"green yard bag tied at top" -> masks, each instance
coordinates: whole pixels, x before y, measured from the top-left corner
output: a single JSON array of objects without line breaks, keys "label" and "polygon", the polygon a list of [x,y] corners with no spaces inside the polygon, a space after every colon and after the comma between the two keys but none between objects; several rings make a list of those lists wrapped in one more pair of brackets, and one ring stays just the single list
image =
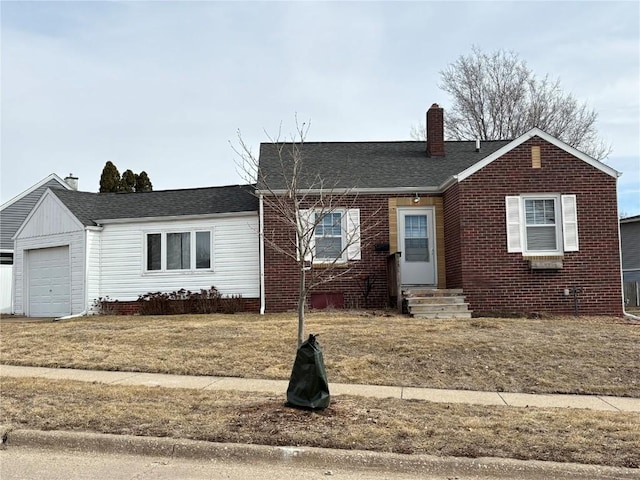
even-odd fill
[{"label": "green yard bag tied at top", "polygon": [[330,396],[328,383],[323,358],[322,350],[314,335],[309,335],[309,338],[298,348],[296,358],[293,367],[287,392],[287,406],[310,409],[324,409],[330,405]]}]

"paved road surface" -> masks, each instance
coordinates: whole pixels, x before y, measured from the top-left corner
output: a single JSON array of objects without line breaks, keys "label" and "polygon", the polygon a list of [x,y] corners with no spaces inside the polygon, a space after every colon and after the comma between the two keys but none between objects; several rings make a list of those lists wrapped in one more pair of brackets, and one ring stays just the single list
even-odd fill
[{"label": "paved road surface", "polygon": [[302,468],[295,464],[263,462],[231,462],[227,460],[194,460],[81,452],[73,453],[17,447],[0,453],[0,479],[7,480],[29,479],[33,480],[74,479],[144,480],[151,479],[157,480],[172,479],[278,480],[301,479],[379,480],[392,478],[400,480],[419,478],[429,479],[464,478],[460,477],[426,476],[422,474],[396,474],[392,472],[369,471],[365,470],[357,471],[341,468],[333,470],[314,466]]},{"label": "paved road surface", "polygon": [[537,480],[554,478],[573,479],[623,479],[640,478],[628,470],[620,475],[594,466],[589,472],[580,466],[574,473],[570,468],[559,471],[554,467],[547,471],[531,471],[515,472],[512,466],[505,465],[504,471],[500,472],[493,466],[482,472],[483,468],[470,472],[468,466],[449,465],[444,469],[435,467],[436,472],[427,471],[423,466],[411,471],[396,472],[392,469],[329,465],[325,466],[314,464],[302,466],[297,462],[223,459],[213,459],[209,460],[98,453],[94,452],[65,451],[24,447],[10,447],[0,452],[0,479],[5,480],[57,480],[61,479],[156,480],[182,479],[203,480],[286,480],[293,479],[379,480],[388,479],[407,480],[411,479],[434,480],[488,480],[492,479]]}]

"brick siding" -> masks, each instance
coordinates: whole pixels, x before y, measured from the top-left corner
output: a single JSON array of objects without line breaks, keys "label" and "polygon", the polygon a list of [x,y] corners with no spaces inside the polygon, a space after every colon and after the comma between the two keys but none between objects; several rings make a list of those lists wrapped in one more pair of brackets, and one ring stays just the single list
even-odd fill
[{"label": "brick siding", "polygon": [[[534,137],[463,181],[450,187],[443,195],[446,288],[463,288],[474,314],[526,314],[531,313],[574,314],[573,296],[564,296],[564,289],[575,287],[583,289],[579,296],[579,314],[622,315],[622,305],[616,198],[616,179],[611,177],[538,137]],[[506,242],[505,196],[526,193],[576,194],[580,251],[564,253],[562,270],[531,270],[529,262],[521,253],[507,253]],[[360,195],[343,208],[360,208],[361,225],[377,223],[375,230],[362,238],[362,260],[348,262],[353,269],[347,276],[315,288],[313,294],[342,294],[345,308],[382,308],[387,306],[388,296],[386,261],[389,251],[376,251],[374,245],[389,242],[389,199],[401,197],[397,195]],[[299,271],[295,260],[273,248],[272,241],[291,254],[295,252],[295,230],[265,202],[264,216],[265,248],[265,296],[267,313],[297,309]],[[374,276],[375,282],[366,306],[363,291],[366,276]],[[541,167],[532,169],[531,148],[534,144],[540,147]]]},{"label": "brick siding", "polygon": [[[611,177],[538,137],[534,137],[448,190],[444,194],[447,259],[447,284],[452,287],[462,287],[475,314],[547,312],[557,314],[572,314],[574,310],[573,297],[563,295],[566,288],[578,287],[583,289],[579,296],[579,314],[622,315],[622,306],[616,196],[616,179]],[[521,253],[506,253],[505,196],[525,193],[543,193],[576,194],[580,251],[564,253],[563,268],[558,270],[531,270],[528,262]],[[541,168],[532,168],[530,148],[535,145],[541,146]]]},{"label": "brick siding", "polygon": [[[387,306],[388,298],[386,261],[389,251],[376,251],[375,245],[389,242],[388,196],[380,195],[362,195],[352,198],[353,202],[342,206],[344,208],[360,208],[360,228],[366,229],[375,224],[366,236],[362,234],[361,243],[361,260],[349,261],[351,271],[343,277],[317,287],[312,290],[313,294],[325,293],[329,294],[342,293],[345,308],[383,308]],[[295,310],[297,306],[300,273],[296,261],[292,258],[274,249],[272,245],[275,243],[288,251],[290,255],[295,255],[295,229],[265,201],[264,216],[265,256],[265,296],[267,312],[278,312]],[[375,279],[366,304],[363,291],[367,275]],[[336,267],[337,274],[341,268]],[[323,267],[313,267],[318,270]],[[303,205],[304,209],[310,205]]]},{"label": "brick siding", "polygon": [[[140,302],[136,301],[112,301],[108,303],[106,314],[113,315],[135,315],[139,314],[140,308]],[[243,298],[242,302],[244,309],[242,311],[252,313],[258,313],[260,309],[260,298]]]}]

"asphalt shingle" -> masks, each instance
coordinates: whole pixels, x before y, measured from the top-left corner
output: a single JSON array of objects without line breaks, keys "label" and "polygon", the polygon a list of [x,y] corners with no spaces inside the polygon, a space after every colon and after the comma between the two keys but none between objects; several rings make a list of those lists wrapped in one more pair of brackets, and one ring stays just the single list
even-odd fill
[{"label": "asphalt shingle", "polygon": [[129,219],[197,215],[254,211],[258,211],[258,201],[254,194],[254,185],[236,185],[230,186],[131,193],[97,193],[68,190],[51,190],[85,226],[96,225],[96,220]]},{"label": "asphalt shingle", "polygon": [[[366,188],[437,187],[450,177],[463,171],[510,142],[509,140],[482,141],[480,151],[476,153],[474,141],[445,141],[445,157],[427,157],[425,141],[373,142],[310,142],[304,144],[301,151],[303,167],[300,188],[318,188],[318,183],[321,178],[327,188]],[[259,161],[261,176],[258,183],[258,189],[280,190],[286,188],[286,181],[283,175],[282,163],[291,165],[291,151],[293,144],[289,143],[284,144],[282,159],[275,144],[267,143],[261,144]]]}]

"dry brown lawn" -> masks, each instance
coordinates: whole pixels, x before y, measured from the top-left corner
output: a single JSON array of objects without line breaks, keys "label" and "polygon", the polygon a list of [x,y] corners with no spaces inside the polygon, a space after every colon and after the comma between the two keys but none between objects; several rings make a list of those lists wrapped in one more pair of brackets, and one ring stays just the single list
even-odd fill
[{"label": "dry brown lawn", "polygon": [[169,389],[146,387],[111,386],[78,382],[19,378],[0,378],[0,423],[18,428],[77,431],[195,439],[206,441],[360,449],[388,452],[476,457],[487,456],[596,464],[638,468],[640,464],[640,414],[576,410],[449,405],[424,402],[342,396],[333,399],[331,406],[322,412],[296,410],[283,406],[283,397],[257,393]]},{"label": "dry brown lawn", "polygon": [[[330,383],[337,382],[517,392],[602,394],[640,397],[640,324],[609,317],[582,318],[516,319],[481,318],[466,320],[424,320],[384,314],[327,312],[308,315],[307,332],[319,333]],[[294,315],[237,315],[224,315],[136,317],[109,316],[40,323],[0,322],[1,347],[0,362],[19,365],[155,372],[180,374],[234,376],[253,378],[288,379],[295,354],[296,320]]]}]

